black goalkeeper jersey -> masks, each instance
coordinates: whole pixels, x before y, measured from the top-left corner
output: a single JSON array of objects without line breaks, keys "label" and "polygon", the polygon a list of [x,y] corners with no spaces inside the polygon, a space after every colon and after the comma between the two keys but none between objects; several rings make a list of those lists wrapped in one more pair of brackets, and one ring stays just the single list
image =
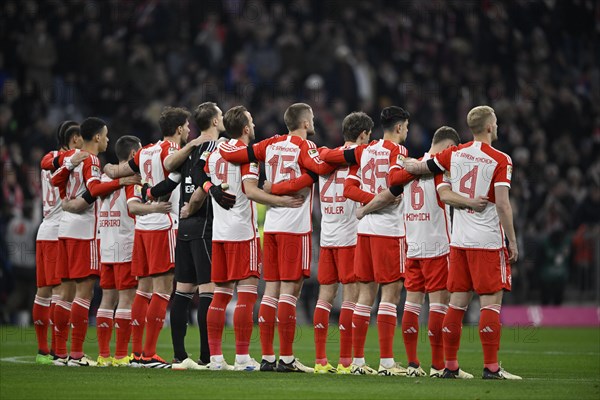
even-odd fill
[{"label": "black goalkeeper jersey", "polygon": [[[217,141],[210,141],[203,143],[194,149],[178,170],[181,174],[182,178],[180,188],[181,192],[179,208],[180,212],[185,202],[189,202],[192,195],[198,186],[195,185],[200,181],[201,159],[203,152],[213,152],[217,147]],[[184,219],[180,219],[179,224],[178,239],[183,240],[191,240],[204,238],[207,239],[212,239],[212,232],[213,214],[211,198],[208,196],[198,211],[189,217]]]}]

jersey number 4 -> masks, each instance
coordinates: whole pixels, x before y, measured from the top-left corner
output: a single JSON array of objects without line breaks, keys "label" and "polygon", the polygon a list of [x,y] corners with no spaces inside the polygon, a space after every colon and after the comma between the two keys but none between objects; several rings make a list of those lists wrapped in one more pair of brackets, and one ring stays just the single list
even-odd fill
[{"label": "jersey number 4", "polygon": [[475,198],[475,192],[478,173],[478,166],[474,166],[473,169],[463,176],[460,181],[459,186],[459,192],[466,194],[471,198]]}]

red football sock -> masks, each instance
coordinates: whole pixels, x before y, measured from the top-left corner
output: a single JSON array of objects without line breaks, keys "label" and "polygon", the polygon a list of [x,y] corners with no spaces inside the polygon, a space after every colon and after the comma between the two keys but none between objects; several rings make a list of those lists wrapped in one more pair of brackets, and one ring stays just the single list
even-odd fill
[{"label": "red football sock", "polygon": [[70,354],[71,358],[78,359],[84,355],[83,348],[88,327],[90,300],[79,298],[75,298],[72,304],[70,322],[72,328],[71,339],[71,349]]},{"label": "red football sock", "polygon": [[263,296],[259,310],[259,316],[258,320],[262,353],[263,356],[274,356],[275,354],[273,345],[277,311],[278,305],[278,299],[268,296]]},{"label": "red football sock", "polygon": [[461,307],[450,305],[447,313],[444,319],[442,331],[443,335],[443,344],[446,362],[445,363],[445,367],[451,370],[457,370],[459,366],[457,358],[457,354],[459,349],[462,330],[462,321],[467,308],[468,307]]},{"label": "red football sock", "polygon": [[153,357],[156,353],[156,347],[159,336],[164,323],[167,308],[170,298],[170,294],[157,293],[153,293],[146,315],[146,336],[144,344],[143,353],[144,357]]},{"label": "red football sock", "polygon": [[480,311],[479,333],[484,355],[484,367],[489,369],[490,371],[495,372],[499,370],[498,359],[498,352],[500,343],[501,333],[500,313],[501,305],[497,304],[482,307]]},{"label": "red football sock", "polygon": [[257,285],[238,285],[237,288],[238,297],[233,319],[236,341],[236,355],[245,355],[249,354],[249,349],[253,326],[253,312],[257,297]]},{"label": "red football sock", "polygon": [[293,343],[295,335],[296,325],[296,307],[297,299],[295,296],[288,294],[282,294],[280,297],[277,317],[279,322],[278,329],[280,344],[280,356],[293,356]]},{"label": "red football sock", "polygon": [[32,316],[34,323],[36,336],[38,344],[38,351],[43,354],[49,354],[48,343],[48,328],[50,324],[50,312],[51,298],[43,298],[36,295],[33,305]]},{"label": "red football sock", "polygon": [[129,354],[128,350],[132,327],[131,324],[131,310],[127,309],[117,309],[115,315],[115,323],[114,325],[116,333],[116,339],[115,358],[120,359],[127,356]]},{"label": "red football sock", "polygon": [[448,309],[447,305],[439,303],[431,303],[430,307],[428,327],[428,334],[431,348],[432,360],[432,367],[438,370],[445,368],[444,359],[444,353],[442,332],[443,322]]},{"label": "red football sock", "polygon": [[56,344],[56,332],[54,328],[55,326],[55,321],[54,323],[55,315],[55,311],[57,302],[61,299],[59,295],[52,295],[52,298],[50,307],[49,320],[51,332],[51,346],[50,351],[55,354]]},{"label": "red football sock", "polygon": [[397,305],[390,303],[380,302],[378,311],[377,320],[378,332],[379,336],[380,358],[393,358],[393,344],[395,332],[397,324]]},{"label": "red football sock", "polygon": [[341,307],[339,319],[340,345],[340,354],[339,363],[346,367],[348,367],[352,362],[352,321],[354,310],[356,304],[352,302],[343,301]]},{"label": "red football sock", "polygon": [[131,311],[131,321],[132,351],[138,355],[141,355],[143,348],[143,337],[146,320],[147,311],[152,295],[151,293],[136,291]]},{"label": "red football sock", "polygon": [[54,319],[55,327],[54,325],[56,343],[55,350],[55,355],[61,358],[65,358],[68,356],[67,347],[67,342],[69,334],[69,323],[71,312],[72,303],[61,300],[58,300],[56,304]]},{"label": "red football sock", "polygon": [[367,333],[369,328],[371,307],[367,305],[356,304],[352,320],[352,335],[354,358],[364,358],[364,350]]},{"label": "red football sock", "polygon": [[332,305],[326,301],[318,300],[315,308],[313,320],[314,330],[314,337],[316,357],[316,364],[326,365],[328,361],[326,351],[326,344],[328,332],[329,320],[330,312]]},{"label": "red football sock", "polygon": [[222,355],[222,335],[225,323],[226,313],[226,308],[232,297],[233,293],[233,289],[217,287],[215,289],[213,298],[208,310],[207,317],[207,326],[209,347],[211,356]]},{"label": "red football sock", "polygon": [[99,356],[104,357],[110,357],[110,343],[112,335],[113,325],[113,310],[107,309],[98,309],[97,311],[96,318],[97,336],[99,352]]},{"label": "red football sock", "polygon": [[402,331],[405,348],[407,356],[408,362],[413,364],[420,365],[420,362],[417,355],[417,347],[419,335],[419,317],[421,309],[421,304],[406,301],[405,303],[401,327]]}]

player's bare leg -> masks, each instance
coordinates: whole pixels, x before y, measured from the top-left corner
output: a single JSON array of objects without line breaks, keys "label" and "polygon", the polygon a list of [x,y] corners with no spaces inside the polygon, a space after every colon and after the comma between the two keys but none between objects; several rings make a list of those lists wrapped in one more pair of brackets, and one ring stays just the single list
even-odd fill
[{"label": "player's bare leg", "polygon": [[394,361],[393,344],[397,321],[397,304],[399,303],[401,291],[404,283],[400,280],[394,282],[383,284],[381,286],[381,299],[378,310],[377,321],[379,337],[380,353],[380,364],[378,373],[382,375],[405,375],[406,370]]},{"label": "player's bare leg", "polygon": [[277,317],[277,312],[281,286],[281,282],[277,281],[267,281],[265,285],[265,289],[259,309],[259,316],[258,320],[262,353],[261,371],[275,371],[276,367],[276,358],[273,345],[275,328]]},{"label": "player's bare leg", "polygon": [[97,338],[98,342],[99,354],[97,362],[99,367],[112,366],[112,360],[110,354],[110,340],[111,340],[114,323],[114,311],[117,304],[119,295],[117,289],[102,289],[102,299],[96,314]]},{"label": "player's bare leg", "polygon": [[319,286],[319,294],[314,313],[313,321],[315,349],[316,354],[315,363],[315,372],[320,373],[335,373],[336,370],[328,361],[326,353],[326,343],[328,335],[329,319],[332,304],[337,294],[339,283],[325,284]]}]

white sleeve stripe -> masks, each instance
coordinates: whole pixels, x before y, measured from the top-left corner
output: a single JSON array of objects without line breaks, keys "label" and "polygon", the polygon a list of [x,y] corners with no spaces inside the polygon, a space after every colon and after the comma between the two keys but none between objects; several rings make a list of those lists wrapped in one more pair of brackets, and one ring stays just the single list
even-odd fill
[{"label": "white sleeve stripe", "polygon": [[436,187],[436,189],[439,189],[440,187],[447,186],[451,186],[451,184],[447,182],[443,182],[439,184]]},{"label": "white sleeve stripe", "polygon": [[399,165],[392,165],[390,168],[390,170],[395,169],[404,169]]},{"label": "white sleeve stripe", "polygon": [[353,179],[358,181],[361,182],[361,180],[357,177],[353,175],[349,175],[345,178],[348,179]]},{"label": "white sleeve stripe", "polygon": [[242,176],[242,180],[251,179],[258,179],[258,174],[254,174],[250,173]]},{"label": "white sleeve stripe", "polygon": [[92,177],[86,181],[86,185],[93,181],[100,181],[100,178],[96,177]]},{"label": "white sleeve stripe", "polygon": [[507,182],[498,182],[494,184],[495,187],[500,186],[506,186],[510,188],[511,186],[511,184]]},{"label": "white sleeve stripe", "polygon": [[437,159],[437,158],[434,157],[433,159],[437,166],[443,171],[447,170],[440,164],[440,163]]},{"label": "white sleeve stripe", "polygon": [[141,202],[141,198],[140,198],[136,196],[134,197],[133,197],[127,200],[127,203],[129,203],[133,201],[140,202]]}]

